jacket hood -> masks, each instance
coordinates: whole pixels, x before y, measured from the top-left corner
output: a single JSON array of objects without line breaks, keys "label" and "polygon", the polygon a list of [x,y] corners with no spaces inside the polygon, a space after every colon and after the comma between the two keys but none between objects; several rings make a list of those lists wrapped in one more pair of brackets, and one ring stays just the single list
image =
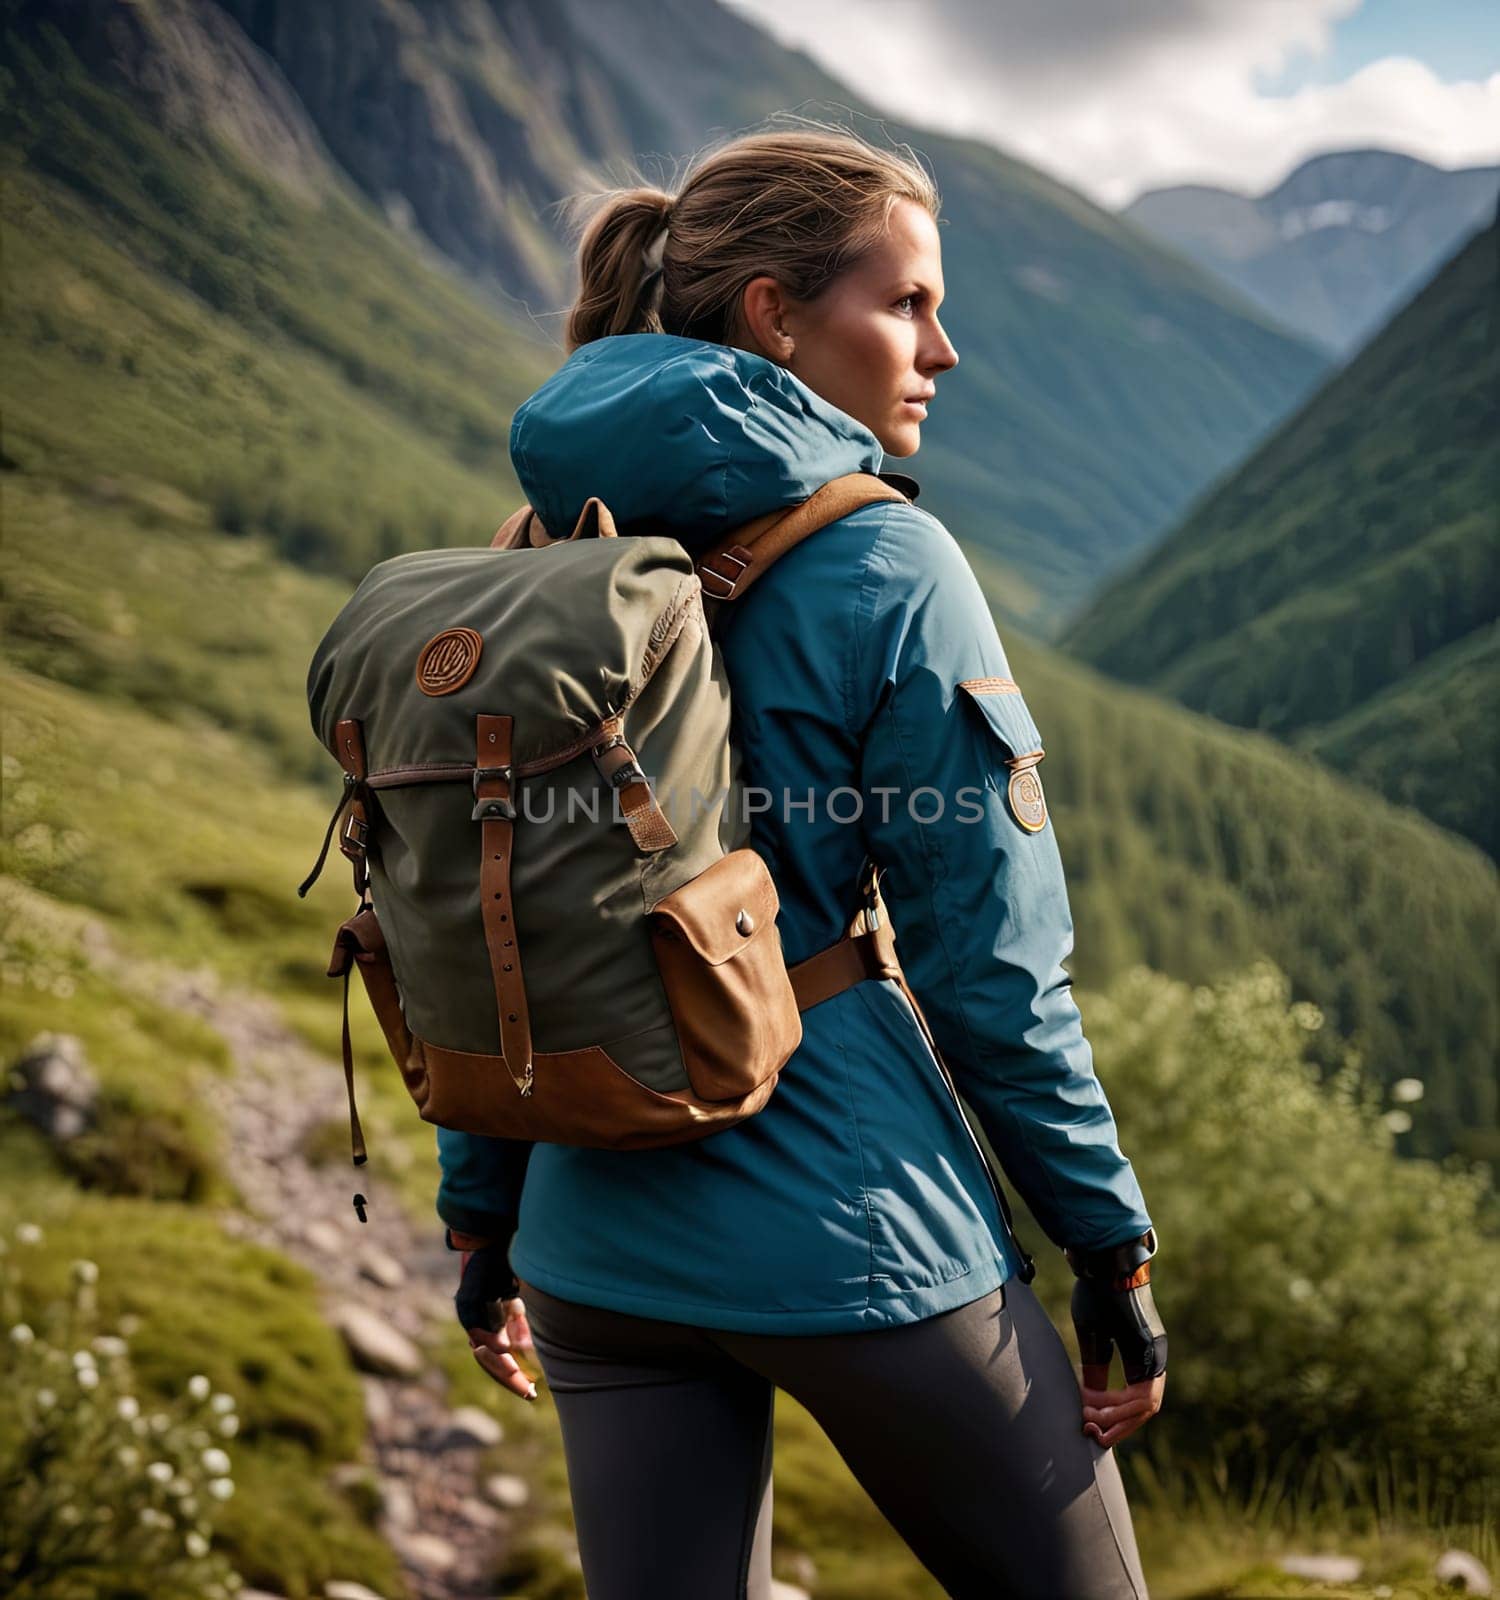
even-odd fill
[{"label": "jacket hood", "polygon": [[646,525],[701,549],[751,518],[806,498],[829,479],[855,471],[879,472],[884,455],[878,440],[866,426],[821,398],[781,365],[735,347],[674,335],[641,333],[610,336],[583,345],[517,409],[510,432],[510,453],[518,481],[549,535],[570,533],[590,495],[605,501],[622,533],[646,531]]}]

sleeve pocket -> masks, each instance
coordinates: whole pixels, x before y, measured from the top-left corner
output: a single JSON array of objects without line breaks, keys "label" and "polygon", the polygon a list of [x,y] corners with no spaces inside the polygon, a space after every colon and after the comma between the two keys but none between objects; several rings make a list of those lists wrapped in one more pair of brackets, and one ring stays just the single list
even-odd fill
[{"label": "sleeve pocket", "polygon": [[988,677],[961,681],[958,687],[1001,746],[1008,773],[1005,791],[1008,812],[1017,825],[1029,834],[1042,831],[1048,820],[1047,803],[1037,767],[1045,755],[1040,736],[1019,689],[1012,678]]}]

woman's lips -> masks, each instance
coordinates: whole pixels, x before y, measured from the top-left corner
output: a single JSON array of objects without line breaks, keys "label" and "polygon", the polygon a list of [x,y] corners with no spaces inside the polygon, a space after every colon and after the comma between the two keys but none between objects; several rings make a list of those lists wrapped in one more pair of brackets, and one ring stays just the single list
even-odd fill
[{"label": "woman's lips", "polygon": [[920,416],[924,418],[927,416],[927,407],[925,402],[907,399],[904,399],[902,403],[904,407]]}]

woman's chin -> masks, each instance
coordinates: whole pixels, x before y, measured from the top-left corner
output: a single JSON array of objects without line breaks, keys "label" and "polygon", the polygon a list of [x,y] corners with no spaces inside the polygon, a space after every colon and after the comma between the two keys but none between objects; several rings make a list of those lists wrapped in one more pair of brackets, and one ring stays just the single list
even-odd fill
[{"label": "woman's chin", "polygon": [[887,456],[902,458],[908,457],[916,453],[920,445],[920,425],[915,422],[891,424],[878,437],[884,452]]}]

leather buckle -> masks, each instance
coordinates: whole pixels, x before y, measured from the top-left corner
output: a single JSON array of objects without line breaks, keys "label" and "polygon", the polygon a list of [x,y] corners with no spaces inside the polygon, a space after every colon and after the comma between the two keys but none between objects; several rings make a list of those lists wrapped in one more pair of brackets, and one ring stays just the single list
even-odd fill
[{"label": "leather buckle", "polygon": [[[734,563],[737,569],[732,577],[722,573],[704,563],[698,567],[698,575],[710,597],[721,601],[731,599],[735,592],[740,578],[750,562],[725,550],[712,559]],[[726,586],[722,592],[709,587],[708,582],[710,578]]]}]

